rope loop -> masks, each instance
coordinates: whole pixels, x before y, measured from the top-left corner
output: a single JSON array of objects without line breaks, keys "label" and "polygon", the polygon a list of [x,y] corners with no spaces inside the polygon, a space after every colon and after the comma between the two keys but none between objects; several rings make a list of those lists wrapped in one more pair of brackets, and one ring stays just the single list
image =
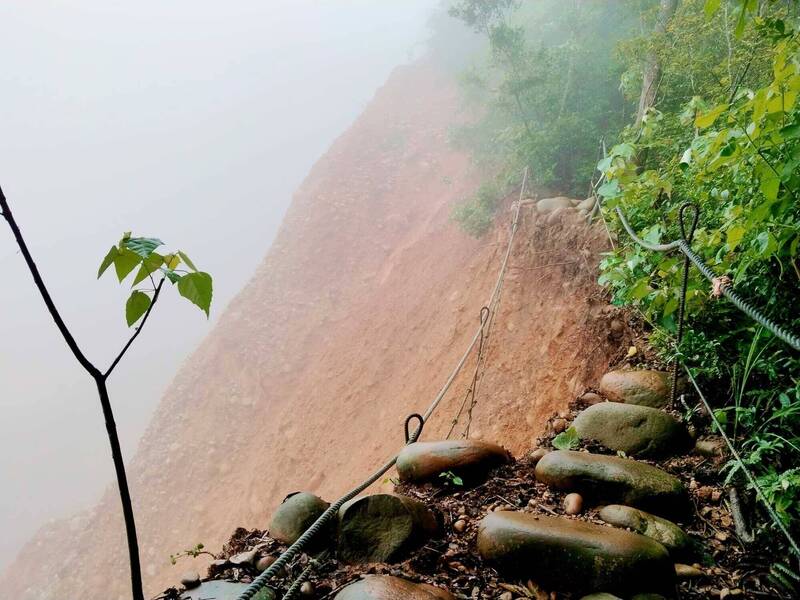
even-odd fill
[{"label": "rope loop", "polygon": [[[425,423],[424,419],[421,415],[417,413],[413,413],[406,418],[404,426],[405,439],[405,443],[408,444],[412,441],[412,437],[415,442],[420,436]],[[419,424],[416,430],[413,435],[409,431],[409,426],[410,422],[415,419],[418,420]]]},{"label": "rope loop", "polygon": [[[694,234],[699,220],[700,212],[699,207],[695,204],[691,202],[687,202],[682,205],[679,210],[679,223],[681,232],[681,236],[684,241],[691,243]],[[692,218],[691,225],[687,235],[686,226],[686,218],[685,214],[687,210],[691,210],[692,214]]]},{"label": "rope loop", "polygon": [[487,306],[483,306],[480,311],[480,323],[482,327],[485,326],[489,318],[490,313],[490,309]]}]

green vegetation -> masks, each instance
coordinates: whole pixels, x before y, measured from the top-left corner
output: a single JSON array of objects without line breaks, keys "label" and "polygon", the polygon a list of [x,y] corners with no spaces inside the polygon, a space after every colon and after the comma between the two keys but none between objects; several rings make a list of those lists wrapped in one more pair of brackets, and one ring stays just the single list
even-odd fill
[{"label": "green vegetation", "polygon": [[[678,210],[688,200],[700,206],[701,218],[691,246],[717,273],[727,275],[739,292],[788,329],[800,331],[800,170],[800,35],[797,2],[773,0],[648,0],[609,2],[481,2],[464,0],[453,4],[450,13],[486,36],[486,55],[463,74],[465,95],[476,107],[477,120],[454,133],[454,142],[469,149],[502,191],[517,178],[522,166],[530,166],[538,191],[577,195],[588,188],[595,164],[606,178],[600,189],[604,214],[619,244],[602,259],[600,282],[608,288],[616,305],[635,306],[654,328],[651,339],[667,362],[678,356],[693,369],[727,430],[785,522],[796,528],[800,519],[800,397],[800,356],[726,301],[713,296],[708,282],[693,268],[688,285],[686,334],[679,349],[674,344],[681,286],[681,254],[662,254],[637,247],[622,229],[612,209],[620,205],[641,237],[656,244],[679,238]],[[472,235],[486,231],[500,192],[493,196],[483,189],[455,210],[454,217]],[[724,468],[729,483],[747,486],[735,462]],[[595,156],[601,138],[610,147],[599,163]],[[703,419],[699,411],[689,410],[693,418]]]},{"label": "green vegetation", "polygon": [[[113,264],[120,284],[138,267],[132,283],[133,290],[126,304],[126,320],[129,327],[139,322],[138,326],[117,355],[104,370],[88,359],[63,319],[36,265],[6,197],[0,188],[0,216],[5,220],[48,311],[53,321],[76,360],[95,383],[103,414],[115,471],[125,525],[130,567],[132,600],[144,600],[138,540],[131,496],[114,415],[108,389],[108,380],[144,327],[158,299],[165,281],[177,285],[179,293],[201,309],[208,316],[212,299],[212,279],[209,274],[198,271],[187,255],[181,251],[162,255],[154,251],[164,244],[157,238],[131,237],[130,232],[125,233],[118,244],[112,246],[100,265],[98,279]],[[203,553],[201,544],[187,551],[183,554]],[[189,270],[178,268],[183,263]],[[152,288],[141,287],[149,282]]]}]

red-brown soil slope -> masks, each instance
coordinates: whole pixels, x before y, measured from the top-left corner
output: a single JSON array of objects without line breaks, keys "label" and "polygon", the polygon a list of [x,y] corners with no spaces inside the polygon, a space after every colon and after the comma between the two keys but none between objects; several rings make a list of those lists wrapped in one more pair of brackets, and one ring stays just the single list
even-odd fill
[{"label": "red-brown soil slope", "polygon": [[[429,64],[398,68],[354,125],[322,156],[298,191],[277,238],[252,280],[226,310],[218,325],[180,371],[160,405],[130,467],[148,594],[175,583],[184,567],[170,566],[169,555],[199,542],[218,549],[236,526],[265,527],[271,511],[287,493],[304,488],[334,499],[401,446],[404,416],[425,409],[467,345],[492,287],[506,245],[509,212],[500,213],[496,230],[476,242],[449,221],[452,204],[475,188],[477,180],[467,157],[448,146],[448,130],[458,118],[459,97],[451,79]],[[525,212],[511,260],[502,302],[489,343],[487,368],[475,411],[471,435],[501,442],[516,454],[531,445],[550,413],[562,410],[575,394],[598,379],[610,360],[602,298],[595,286],[595,257],[603,247],[602,234],[567,221],[550,224]],[[0,583],[0,597],[17,599],[104,600],[127,597],[128,577],[121,517],[116,494],[112,489],[89,516],[41,533],[27,545]],[[446,433],[471,375],[462,375],[423,434],[428,440]]]}]

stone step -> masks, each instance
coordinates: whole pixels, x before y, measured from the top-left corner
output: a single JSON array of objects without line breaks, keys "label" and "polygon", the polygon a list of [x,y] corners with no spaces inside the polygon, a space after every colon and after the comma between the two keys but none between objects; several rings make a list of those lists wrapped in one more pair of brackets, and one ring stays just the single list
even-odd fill
[{"label": "stone step", "polygon": [[646,406],[654,408],[664,408],[669,404],[670,374],[665,372],[650,370],[623,371],[619,370],[607,373],[602,377],[599,387],[600,392],[611,401]]},{"label": "stone step", "polygon": [[632,507],[621,505],[609,505],[602,508],[599,512],[599,517],[605,522],[615,526],[627,528],[658,541],[668,549],[673,559],[678,559],[690,556],[692,544],[691,539],[679,526],[670,521]]},{"label": "stone step", "polygon": [[606,402],[588,407],[579,414],[573,424],[579,436],[584,440],[595,440],[610,449],[624,452],[632,456],[661,457],[682,452],[689,449],[692,441],[685,426],[671,415],[661,410],[645,406],[612,402]]},{"label": "stone step", "polygon": [[525,579],[529,578],[548,589],[578,592],[589,592],[599,590],[625,594],[647,591],[664,591],[674,585],[674,569],[667,550],[660,544],[642,535],[564,517],[537,516],[529,513],[497,511],[487,515],[480,524],[477,541],[478,550],[481,556],[505,574]]},{"label": "stone step", "polygon": [[306,530],[331,504],[313,494],[306,492],[297,492],[286,497],[274,514],[269,527],[269,535],[275,539],[288,545],[294,543]]},{"label": "stone step", "polygon": [[395,562],[403,558],[404,554],[422,545],[439,530],[438,522],[434,514],[423,503],[409,497],[391,494],[375,494],[354,499],[343,505],[339,512],[338,543],[338,558],[346,563]]},{"label": "stone step", "polygon": [[368,575],[362,579],[345,587],[336,595],[334,600],[455,600],[454,596],[445,590],[431,585],[414,583],[398,577],[379,575]]},{"label": "stone step", "polygon": [[[181,595],[181,600],[206,600],[210,599],[219,600],[237,600],[243,591],[247,589],[248,584],[225,581],[215,581],[204,582],[199,586]],[[274,600],[276,596],[275,592],[269,588],[262,588],[253,598],[253,600]]]},{"label": "stone step", "polygon": [[398,456],[396,466],[400,479],[405,482],[444,481],[439,475],[449,472],[460,477],[467,483],[473,483],[485,477],[490,469],[513,460],[510,454],[500,446],[492,443],[476,440],[449,440],[445,441],[418,442],[405,446]]},{"label": "stone step", "polygon": [[687,492],[680,480],[660,469],[631,459],[573,451],[553,451],[544,456],[536,465],[535,472],[537,479],[553,488],[570,492],[578,492],[590,503],[615,503],[628,505],[661,515],[679,517],[688,511],[689,505]]}]

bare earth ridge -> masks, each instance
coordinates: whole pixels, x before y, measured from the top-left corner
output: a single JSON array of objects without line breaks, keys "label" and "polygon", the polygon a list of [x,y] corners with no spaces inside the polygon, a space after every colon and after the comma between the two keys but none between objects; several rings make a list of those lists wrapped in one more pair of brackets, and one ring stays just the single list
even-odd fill
[{"label": "bare earth ridge", "polygon": [[[358,119],[319,160],[296,193],[277,238],[253,278],[229,306],[215,328],[179,372],[162,401],[129,467],[149,596],[177,582],[184,569],[203,567],[203,558],[171,566],[169,555],[200,542],[219,549],[236,526],[265,528],[273,510],[289,492],[304,489],[332,500],[401,447],[403,418],[426,407],[467,345],[493,284],[505,246],[510,212],[500,213],[497,228],[481,240],[470,239],[449,220],[452,204],[475,189],[479,179],[468,158],[448,145],[448,130],[461,116],[455,83],[427,62],[397,69]],[[526,212],[512,257],[472,427],[472,436],[498,442],[516,454],[530,447],[550,416],[603,374],[617,345],[606,343],[608,325],[602,296],[596,286],[595,255],[605,247],[602,234],[564,219],[549,223]],[[116,492],[112,488],[91,513],[45,528],[23,548],[16,562],[0,578],[0,597],[21,600],[104,600],[128,597],[128,577],[122,521]],[[467,373],[459,379],[422,436],[428,440],[445,436],[468,383]],[[280,176],[264,165],[264,176]]]}]

